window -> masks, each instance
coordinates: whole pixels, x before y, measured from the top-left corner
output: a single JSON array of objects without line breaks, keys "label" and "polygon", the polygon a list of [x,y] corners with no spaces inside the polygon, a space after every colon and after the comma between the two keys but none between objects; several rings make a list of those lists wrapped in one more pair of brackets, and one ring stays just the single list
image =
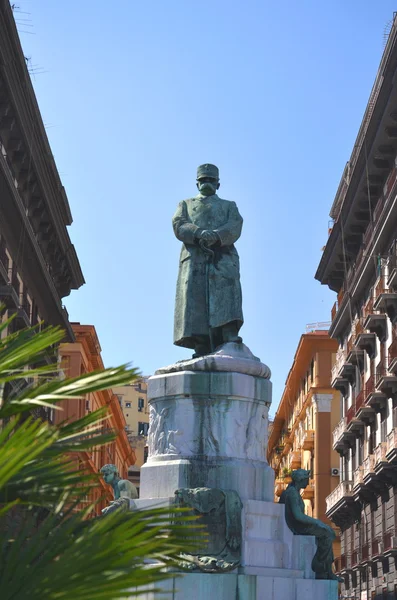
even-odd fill
[{"label": "window", "polygon": [[126,408],[131,408],[131,402],[126,402],[125,404]]},{"label": "window", "polygon": [[138,411],[141,412],[143,411],[144,407],[144,398],[140,398],[142,397],[138,398]]},{"label": "window", "polygon": [[138,425],[138,435],[142,435],[147,436],[148,432],[149,424],[147,423],[139,422]]}]

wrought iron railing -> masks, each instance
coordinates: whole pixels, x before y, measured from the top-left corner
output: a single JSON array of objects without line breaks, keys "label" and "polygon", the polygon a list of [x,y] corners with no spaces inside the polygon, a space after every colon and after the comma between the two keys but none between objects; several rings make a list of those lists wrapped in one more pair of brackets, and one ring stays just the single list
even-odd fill
[{"label": "wrought iron railing", "polygon": [[364,402],[365,396],[365,386],[357,395],[355,400],[355,404],[356,414],[358,411],[362,406]]},{"label": "wrought iron railing", "polygon": [[375,375],[371,375],[365,384],[365,400],[367,401],[368,398],[370,394],[374,393],[375,389]]},{"label": "wrought iron railing", "polygon": [[388,356],[389,366],[393,359],[397,358],[397,338],[394,338],[388,349]]}]

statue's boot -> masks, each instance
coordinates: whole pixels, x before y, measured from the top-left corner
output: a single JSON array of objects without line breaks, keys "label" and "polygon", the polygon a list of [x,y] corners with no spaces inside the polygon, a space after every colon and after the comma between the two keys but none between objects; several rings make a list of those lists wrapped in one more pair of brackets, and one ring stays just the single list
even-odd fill
[{"label": "statue's boot", "polygon": [[223,343],[242,343],[242,339],[238,334],[238,328],[237,323],[233,322],[227,324],[222,327],[222,333]]},{"label": "statue's boot", "polygon": [[207,340],[204,336],[202,337],[198,337],[195,341],[195,352],[192,357],[192,358],[196,358],[207,355],[211,352],[210,346],[209,339]]}]

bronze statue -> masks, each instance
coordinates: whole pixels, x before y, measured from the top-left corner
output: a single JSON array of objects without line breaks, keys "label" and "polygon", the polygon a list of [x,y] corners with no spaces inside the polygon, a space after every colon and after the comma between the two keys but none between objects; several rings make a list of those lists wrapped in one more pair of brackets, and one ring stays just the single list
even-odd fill
[{"label": "bronze statue", "polygon": [[220,185],[218,168],[210,163],[198,166],[197,179],[198,196],[180,202],[173,219],[173,227],[176,237],[183,242],[180,258],[176,296],[174,326],[174,344],[194,349],[194,357],[204,355],[214,351],[217,346],[227,342],[242,343],[238,333],[243,323],[242,302],[239,267],[239,257],[234,245],[240,236],[243,221],[234,202],[221,199],[216,193]]},{"label": "bronze statue", "polygon": [[312,561],[312,569],[316,575],[316,579],[325,579],[340,580],[332,571],[332,566],[334,559],[332,545],[335,538],[335,532],[331,527],[319,520],[306,515],[304,511],[304,503],[299,490],[306,488],[309,482],[310,470],[299,469],[291,472],[292,481],[281,495],[279,502],[285,504],[285,516],[288,527],[295,535],[311,535],[316,537],[317,550]]},{"label": "bronze statue", "polygon": [[100,470],[104,480],[108,484],[113,488],[114,496],[114,501],[111,502],[109,506],[105,507],[102,511],[103,515],[111,513],[118,509],[128,510],[130,504],[129,500],[138,498],[137,488],[128,480],[121,479],[118,472],[116,465],[112,464],[105,464]]}]

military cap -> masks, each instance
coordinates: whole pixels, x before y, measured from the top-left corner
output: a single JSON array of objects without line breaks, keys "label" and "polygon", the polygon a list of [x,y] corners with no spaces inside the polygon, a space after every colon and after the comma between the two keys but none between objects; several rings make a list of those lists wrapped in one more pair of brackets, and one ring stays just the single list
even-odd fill
[{"label": "military cap", "polygon": [[215,165],[206,163],[208,164],[203,164],[198,167],[197,170],[197,180],[201,179],[199,178],[210,177],[215,179],[219,179],[219,170]]}]

